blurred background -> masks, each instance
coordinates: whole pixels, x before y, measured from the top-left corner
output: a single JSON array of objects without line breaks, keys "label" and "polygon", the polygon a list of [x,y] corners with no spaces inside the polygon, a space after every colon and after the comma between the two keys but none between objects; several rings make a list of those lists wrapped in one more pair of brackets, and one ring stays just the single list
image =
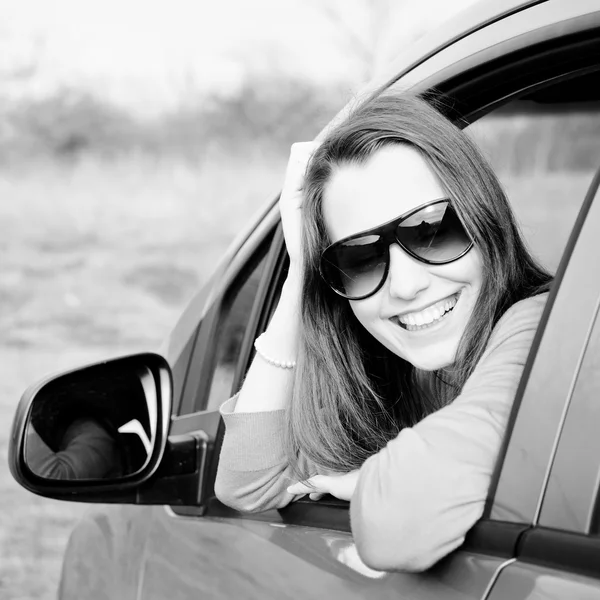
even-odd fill
[{"label": "blurred background", "polygon": [[[0,391],[0,598],[55,598],[62,556],[70,529],[88,506],[41,499],[16,486],[6,467],[9,428],[18,399],[27,386],[49,373],[106,357],[138,351],[157,350],[191,296],[204,283],[229,242],[254,213],[279,191],[291,142],[310,139],[379,69],[421,35],[477,0],[218,0],[0,0]],[[551,193],[557,198],[555,220],[573,219],[591,175],[591,166],[579,164],[569,152],[563,158],[549,155],[547,139],[562,134],[542,124],[509,117],[481,122],[473,131],[500,172],[509,192],[520,197]],[[569,130],[585,132],[585,144],[600,135],[581,117]],[[570,209],[558,207],[567,189],[577,200]],[[516,158],[507,141],[521,138],[522,156]],[[559,239],[547,262],[554,268],[563,244]],[[536,178],[521,178],[524,167],[535,170]]]}]

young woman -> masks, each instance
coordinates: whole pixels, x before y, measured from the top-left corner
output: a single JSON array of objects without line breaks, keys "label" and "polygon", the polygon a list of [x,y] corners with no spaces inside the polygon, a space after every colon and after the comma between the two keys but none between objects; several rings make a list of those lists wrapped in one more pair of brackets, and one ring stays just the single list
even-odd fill
[{"label": "young woman", "polygon": [[216,482],[216,495],[226,504],[248,512],[282,507],[306,493],[315,500],[325,493],[350,501],[351,526],[359,555],[367,565],[380,570],[423,570],[457,547],[481,514],[514,396],[552,279],[529,255],[499,181],[468,137],[425,101],[408,95],[382,95],[361,105],[318,144],[295,144],[292,151],[280,204],[290,267],[277,308],[265,333],[256,342],[257,353],[240,393],[220,408],[227,427]]}]

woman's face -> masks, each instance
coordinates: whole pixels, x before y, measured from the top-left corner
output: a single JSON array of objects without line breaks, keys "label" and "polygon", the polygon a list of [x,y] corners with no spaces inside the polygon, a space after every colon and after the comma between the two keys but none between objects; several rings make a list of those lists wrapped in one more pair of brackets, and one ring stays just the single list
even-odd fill
[{"label": "woman's face", "polygon": [[[397,243],[390,246],[390,265],[388,277],[382,288],[372,296],[362,300],[349,301],[355,316],[365,329],[387,348],[420,369],[431,371],[454,363],[458,345],[472,313],[482,285],[482,262],[480,253],[475,246],[462,258],[444,265],[428,265],[410,256]],[[431,200],[447,197],[447,193],[439,179],[418,151],[407,145],[387,145],[375,153],[363,164],[347,164],[336,167],[324,190],[323,209],[326,226],[332,242],[387,222]]]}]

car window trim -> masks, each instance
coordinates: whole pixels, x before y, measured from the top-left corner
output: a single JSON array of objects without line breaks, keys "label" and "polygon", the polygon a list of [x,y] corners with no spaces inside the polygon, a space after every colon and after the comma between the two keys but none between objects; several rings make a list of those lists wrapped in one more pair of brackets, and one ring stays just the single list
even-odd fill
[{"label": "car window trim", "polygon": [[530,529],[530,525],[489,519],[490,518],[481,518],[472,528],[467,534],[464,542],[460,549],[466,551],[507,558],[511,558],[515,557],[517,547],[522,535]]},{"label": "car window trim", "polygon": [[[221,289],[219,294],[213,294],[210,300],[211,304],[198,327],[195,343],[189,361],[178,416],[182,416],[198,412],[204,408],[198,406],[198,398],[202,398],[206,401],[211,388],[217,356],[215,351],[211,351],[211,344],[222,321],[223,312],[227,310],[231,299],[240,289],[239,282],[250,271],[256,267],[258,263],[254,260],[256,256],[266,249],[266,254],[260,257],[269,260],[270,245],[273,240],[274,228],[270,227],[262,232],[259,238],[254,237],[239,251],[246,259],[241,264],[237,261],[237,269],[230,275],[229,284]],[[258,295],[253,304],[253,311],[258,299]],[[265,276],[264,271],[261,278]]]},{"label": "car window trim", "polygon": [[273,312],[276,295],[282,284],[283,272],[287,259],[281,222],[279,221],[273,233],[269,253],[257,294],[240,349],[240,354],[232,386],[232,393],[237,393],[241,387],[244,378],[249,367],[254,350],[254,342],[259,333],[264,331]]},{"label": "car window trim", "polygon": [[518,548],[517,557],[519,561],[590,577],[600,580],[600,538],[567,531],[538,526],[529,530],[523,534]]},{"label": "car window trim", "polygon": [[[455,121],[457,125],[464,127],[517,97],[574,77],[599,70],[598,59],[600,52],[600,28],[591,28],[541,42],[532,47],[522,48],[500,57],[494,57],[456,76],[452,76],[435,86],[435,94],[452,100],[441,107],[447,116]],[[460,118],[455,117],[460,110]]]}]

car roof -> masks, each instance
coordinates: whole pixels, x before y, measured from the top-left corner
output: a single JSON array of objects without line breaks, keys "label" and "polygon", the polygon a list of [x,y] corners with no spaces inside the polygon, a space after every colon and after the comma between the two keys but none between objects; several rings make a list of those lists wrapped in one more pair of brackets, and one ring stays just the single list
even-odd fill
[{"label": "car roof", "polygon": [[373,79],[368,87],[372,87],[375,80],[381,84],[390,79],[399,77],[450,45],[476,31],[488,25],[536,4],[540,4],[549,0],[479,0],[457,13],[440,26],[435,27],[412,43],[405,45],[399,53],[388,58],[375,73]]}]

